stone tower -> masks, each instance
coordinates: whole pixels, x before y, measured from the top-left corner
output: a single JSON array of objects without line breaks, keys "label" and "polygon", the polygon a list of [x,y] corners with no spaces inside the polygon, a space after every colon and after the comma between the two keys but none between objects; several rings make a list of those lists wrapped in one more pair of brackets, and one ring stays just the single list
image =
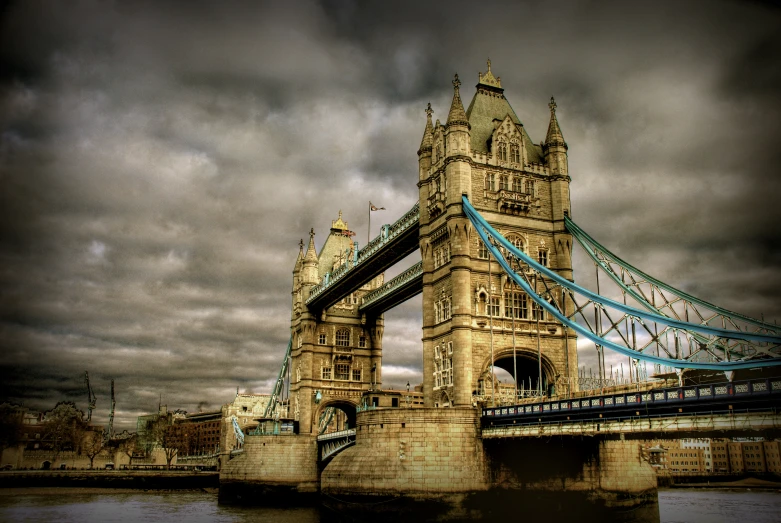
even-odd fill
[{"label": "stone tower", "polygon": [[358,247],[340,211],[338,219],[333,221],[329,235],[318,255],[314,240],[314,230],[310,231],[310,239],[305,255],[302,241],[293,273],[293,302],[291,324],[292,349],[290,371],[290,398],[289,415],[299,422],[300,434],[317,433],[319,414],[327,407],[332,406],[344,411],[349,425],[354,426],[355,408],[360,402],[362,392],[381,384],[381,359],[383,324],[382,317],[363,319],[357,308],[362,296],[382,283],[383,275],[378,276],[319,314],[310,311],[305,304],[313,287],[328,278],[333,270],[352,259]]},{"label": "stone tower", "polygon": [[551,388],[560,378],[577,376],[576,336],[545,316],[528,296],[508,281],[495,261],[489,262],[487,252],[462,209],[461,198],[465,194],[472,204],[493,226],[527,254],[572,280],[571,240],[563,221],[570,208],[567,150],[555,113],[556,103],[550,99],[551,120],[545,142],[534,144],[504,95],[500,77],[494,77],[489,60],[486,74],[479,73],[475,94],[466,112],[462,103],[458,76],[453,80],[454,92],[446,123],[432,123],[430,103],[424,133],[419,151],[420,250],[423,262],[423,307],[424,395],[426,406],[464,406],[473,404],[475,394],[491,394],[491,365],[505,369],[527,388]]}]

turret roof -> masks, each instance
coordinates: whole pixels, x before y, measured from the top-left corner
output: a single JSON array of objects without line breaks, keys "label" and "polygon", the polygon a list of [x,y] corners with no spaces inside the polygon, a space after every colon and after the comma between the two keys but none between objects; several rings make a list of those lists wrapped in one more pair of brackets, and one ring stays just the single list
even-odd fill
[{"label": "turret roof", "polygon": [[527,158],[530,163],[542,163],[542,151],[540,146],[533,143],[515,112],[506,98],[499,78],[494,77],[490,69],[490,59],[487,74],[478,73],[479,82],[476,86],[476,92],[466,112],[466,116],[471,127],[471,134],[470,145],[472,151],[484,153],[489,152],[489,143],[496,127],[495,120],[502,121],[508,114],[512,121],[520,127],[527,153]]},{"label": "turret roof", "polygon": [[304,263],[317,263],[318,259],[316,250],[314,242],[314,236],[315,234],[313,228],[310,231],[310,238],[306,253],[304,257]]},{"label": "turret roof", "polygon": [[459,87],[461,83],[456,73],[453,83],[454,89],[454,94],[446,125],[454,125],[458,124],[469,125],[460,96]]},{"label": "turret roof", "polygon": [[557,106],[553,97],[552,96],[549,105],[551,111],[551,115],[548,130],[546,136],[545,145],[562,145],[567,146],[565,142],[556,117],[555,110]]},{"label": "turret roof", "polygon": [[429,102],[426,109],[427,121],[424,131],[424,133],[418,153],[420,155],[423,151],[427,150],[431,150],[433,145],[433,136],[432,115],[433,111]]}]

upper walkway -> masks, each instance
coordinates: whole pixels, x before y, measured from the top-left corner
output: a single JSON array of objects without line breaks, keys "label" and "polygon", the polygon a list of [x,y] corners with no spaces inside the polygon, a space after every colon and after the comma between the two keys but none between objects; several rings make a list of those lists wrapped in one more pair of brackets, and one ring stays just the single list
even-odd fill
[{"label": "upper walkway", "polygon": [[348,261],[331,273],[327,274],[321,283],[313,287],[305,305],[311,310],[318,311],[331,306],[419,248],[419,204],[416,205],[392,225],[383,225],[381,233],[355,255],[353,259]]}]

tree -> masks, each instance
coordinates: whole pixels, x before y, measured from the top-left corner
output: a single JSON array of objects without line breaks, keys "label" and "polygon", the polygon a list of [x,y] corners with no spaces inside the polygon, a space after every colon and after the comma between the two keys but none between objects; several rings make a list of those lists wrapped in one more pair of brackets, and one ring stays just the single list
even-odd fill
[{"label": "tree", "polygon": [[83,441],[83,450],[85,455],[89,458],[90,462],[89,468],[92,469],[93,467],[94,458],[102,452],[106,444],[106,440],[101,432],[91,430],[86,432]]},{"label": "tree", "polygon": [[83,412],[77,409],[73,402],[59,402],[54,408],[44,414],[44,439],[53,452],[55,462],[63,450],[79,450],[79,448],[86,425],[83,419]]},{"label": "tree", "polygon": [[134,456],[139,450],[139,439],[137,435],[133,434],[126,437],[119,442],[118,449],[129,457],[129,464],[132,465],[132,460]]},{"label": "tree", "polygon": [[163,449],[165,453],[167,470],[170,470],[171,464],[174,458],[178,455],[179,451],[184,449],[184,441],[178,435],[174,428],[169,422],[168,417],[161,417],[153,423],[149,429],[148,433],[151,439],[157,447]]}]

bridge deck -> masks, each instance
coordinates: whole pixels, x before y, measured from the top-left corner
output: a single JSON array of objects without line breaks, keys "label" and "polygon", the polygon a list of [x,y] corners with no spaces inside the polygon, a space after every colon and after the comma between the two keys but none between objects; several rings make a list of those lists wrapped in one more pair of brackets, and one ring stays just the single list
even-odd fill
[{"label": "bridge deck", "polygon": [[423,273],[422,268],[422,262],[419,262],[385,284],[364,296],[363,301],[359,307],[359,311],[371,315],[378,315],[392,308],[422,292]]},{"label": "bridge deck", "polygon": [[310,296],[305,303],[310,310],[321,310],[329,307],[419,248],[419,211],[417,204],[393,225],[383,226],[382,233],[370,242],[367,246],[360,250],[355,260],[348,261],[328,276],[327,280],[313,287]]}]

